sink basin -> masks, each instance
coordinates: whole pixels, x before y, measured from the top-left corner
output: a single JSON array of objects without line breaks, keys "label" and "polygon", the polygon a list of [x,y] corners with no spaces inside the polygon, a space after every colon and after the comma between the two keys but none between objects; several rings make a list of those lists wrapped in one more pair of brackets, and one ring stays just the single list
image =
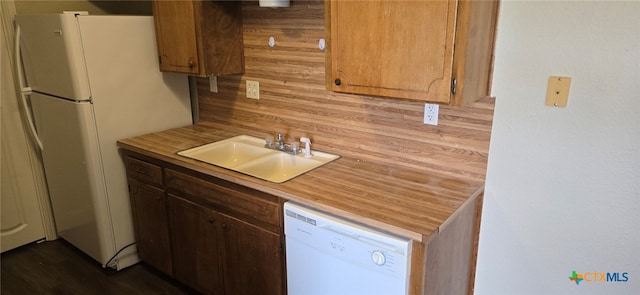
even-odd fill
[{"label": "sink basin", "polygon": [[281,183],[328,163],[339,158],[337,155],[316,151],[312,151],[312,158],[305,158],[302,154],[292,155],[280,151],[269,149],[264,147],[265,140],[263,139],[245,135],[241,135],[179,152],[177,154],[183,156],[232,170],[275,183]]},{"label": "sink basin", "polygon": [[277,151],[268,149],[264,147],[264,140],[254,137],[245,135],[242,135],[216,142],[178,152],[179,155],[205,162],[226,168],[231,169],[239,165],[244,164],[269,154],[280,153]]},{"label": "sink basin", "polygon": [[312,158],[304,158],[303,154],[293,155],[277,151],[277,154],[265,156],[241,166],[236,167],[237,171],[259,178],[278,183],[284,182],[306,172],[321,166],[338,158],[340,156],[314,151]]}]

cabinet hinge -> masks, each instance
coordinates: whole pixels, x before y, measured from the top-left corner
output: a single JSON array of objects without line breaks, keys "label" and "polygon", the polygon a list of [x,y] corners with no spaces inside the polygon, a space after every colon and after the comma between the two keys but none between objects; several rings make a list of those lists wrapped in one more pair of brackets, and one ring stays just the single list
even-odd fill
[{"label": "cabinet hinge", "polygon": [[456,78],[452,78],[451,83],[451,85],[450,90],[452,95],[455,95],[456,93],[457,80]]},{"label": "cabinet hinge", "polygon": [[160,54],[158,57],[159,61],[159,65],[160,64],[162,63],[162,59]]}]

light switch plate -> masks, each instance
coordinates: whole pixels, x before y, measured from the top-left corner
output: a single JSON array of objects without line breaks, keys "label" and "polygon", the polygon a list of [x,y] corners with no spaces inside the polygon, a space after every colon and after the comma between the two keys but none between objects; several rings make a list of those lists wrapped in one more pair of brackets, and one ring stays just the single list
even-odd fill
[{"label": "light switch plate", "polygon": [[548,106],[565,107],[567,104],[571,82],[571,77],[551,76],[548,81],[547,95],[545,104]]},{"label": "light switch plate", "polygon": [[210,88],[210,92],[216,93],[218,92],[217,81],[217,77],[215,76],[210,76],[209,78]]}]

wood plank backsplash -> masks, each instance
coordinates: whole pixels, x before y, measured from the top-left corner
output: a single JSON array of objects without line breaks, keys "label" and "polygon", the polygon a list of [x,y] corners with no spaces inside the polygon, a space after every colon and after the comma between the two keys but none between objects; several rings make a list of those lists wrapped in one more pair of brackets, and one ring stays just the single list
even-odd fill
[{"label": "wood plank backsplash", "polygon": [[[196,78],[199,103],[199,120],[248,134],[261,137],[271,134],[284,133],[289,141],[306,135],[311,138],[312,148],[362,160],[391,165],[397,165],[430,173],[436,173],[484,182],[495,98],[485,98],[469,106],[461,107],[440,106],[439,126],[423,125],[424,103],[413,101],[336,93],[327,90],[325,82],[325,52],[318,48],[318,39],[325,38],[324,1],[297,1],[293,0],[289,8],[280,9],[260,8],[257,1],[244,1],[242,6],[245,59],[245,74],[218,77],[218,93],[209,92],[209,80],[205,78]],[[260,100],[245,98],[245,80],[259,81],[260,85]],[[275,37],[275,48],[268,47],[269,36]]]}]

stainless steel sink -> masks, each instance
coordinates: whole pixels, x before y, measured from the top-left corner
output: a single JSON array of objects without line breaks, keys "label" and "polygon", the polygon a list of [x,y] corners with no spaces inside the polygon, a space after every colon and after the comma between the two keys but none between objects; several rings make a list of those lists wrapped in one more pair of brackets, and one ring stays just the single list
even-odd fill
[{"label": "stainless steel sink", "polygon": [[316,151],[312,151],[312,158],[306,158],[301,154],[293,155],[263,147],[266,140],[246,135],[240,135],[234,137],[178,152],[179,155],[197,160],[242,173],[276,183],[281,183],[326,164],[340,157],[337,155]]}]

